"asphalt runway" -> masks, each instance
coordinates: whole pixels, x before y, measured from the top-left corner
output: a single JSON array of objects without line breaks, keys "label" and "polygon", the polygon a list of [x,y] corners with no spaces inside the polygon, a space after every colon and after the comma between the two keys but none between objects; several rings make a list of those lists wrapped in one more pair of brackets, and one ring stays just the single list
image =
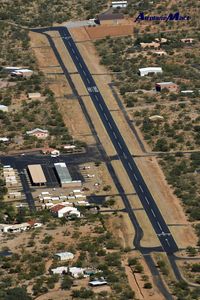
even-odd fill
[{"label": "asphalt runway", "polygon": [[67,28],[63,27],[54,27],[52,28],[42,29],[41,32],[53,30],[58,30],[65,45],[86,87],[98,113],[112,142],[121,161],[145,210],[150,221],[159,239],[163,249],[167,254],[172,254],[177,251],[178,251],[178,247],[165,221],[140,172],[133,158],[130,153],[122,136],[116,124],[113,119],[111,114],[107,107],[105,102],[100,92],[80,53]]}]

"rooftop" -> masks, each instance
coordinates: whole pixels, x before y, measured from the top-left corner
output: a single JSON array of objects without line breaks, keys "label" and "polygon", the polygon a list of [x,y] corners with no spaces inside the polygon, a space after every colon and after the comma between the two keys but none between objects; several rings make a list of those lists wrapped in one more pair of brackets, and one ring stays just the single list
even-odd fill
[{"label": "rooftop", "polygon": [[28,165],[28,169],[30,173],[33,183],[37,184],[42,183],[46,183],[46,179],[41,166],[40,164],[36,164],[34,165]]},{"label": "rooftop", "polygon": [[60,179],[61,183],[68,183],[72,181],[72,178],[67,167],[65,163],[55,163],[54,165],[57,173]]}]

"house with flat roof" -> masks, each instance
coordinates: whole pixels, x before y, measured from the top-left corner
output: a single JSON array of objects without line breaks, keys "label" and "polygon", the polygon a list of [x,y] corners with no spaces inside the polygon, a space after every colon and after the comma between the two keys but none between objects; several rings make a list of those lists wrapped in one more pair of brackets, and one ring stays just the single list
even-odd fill
[{"label": "house with flat roof", "polygon": [[37,92],[33,92],[35,93],[28,93],[28,98],[31,100],[36,100],[41,98],[41,93]]},{"label": "house with flat roof", "polygon": [[15,70],[11,72],[11,76],[14,77],[22,77],[27,78],[32,76],[33,75],[33,71],[29,69],[25,69],[19,68],[21,69],[15,69]]},{"label": "house with flat roof", "polygon": [[126,8],[128,4],[127,1],[112,1],[112,7],[115,8]]},{"label": "house with flat roof", "polygon": [[144,76],[152,74],[158,74],[163,73],[163,71],[161,67],[147,67],[145,68],[140,68],[139,70],[139,74],[141,77]]},{"label": "house with flat roof", "polygon": [[54,257],[62,261],[71,260],[74,258],[74,254],[70,252],[60,252],[62,253],[57,253],[53,256],[56,256]]},{"label": "house with flat roof", "polygon": [[62,266],[60,267],[59,267],[51,269],[51,273],[56,274],[62,275],[63,274],[67,274],[68,272],[68,267],[66,266]]},{"label": "house with flat roof", "polygon": [[26,134],[30,136],[34,136],[38,138],[39,139],[44,139],[49,135],[48,130],[44,130],[39,128],[36,128],[30,131],[27,131]]},{"label": "house with flat roof", "polygon": [[32,165],[28,165],[27,168],[30,179],[33,185],[39,186],[44,185],[45,185],[47,181],[45,176],[41,165],[39,164],[36,164]]},{"label": "house with flat roof", "polygon": [[141,48],[145,49],[146,48],[159,48],[160,47],[160,43],[154,42],[147,43],[143,43],[141,42],[140,44]]},{"label": "house with flat roof", "polygon": [[177,92],[178,90],[178,85],[172,82],[159,82],[161,83],[156,83],[155,85],[156,91],[160,91],[159,92],[163,90],[164,89],[166,89],[171,92]]},{"label": "house with flat roof", "polygon": [[76,278],[83,277],[84,275],[84,273],[85,269],[83,268],[73,267],[69,267],[69,273],[72,277]]},{"label": "house with flat roof", "polygon": [[0,111],[7,112],[8,112],[8,106],[2,105],[0,105]]}]

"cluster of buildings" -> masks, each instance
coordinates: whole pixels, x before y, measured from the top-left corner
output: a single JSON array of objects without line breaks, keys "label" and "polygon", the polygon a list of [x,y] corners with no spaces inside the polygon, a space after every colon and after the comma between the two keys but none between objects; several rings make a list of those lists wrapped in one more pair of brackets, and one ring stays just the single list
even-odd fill
[{"label": "cluster of buildings", "polygon": [[[67,266],[58,266],[60,267],[52,268],[50,271],[50,273],[54,274],[63,275],[68,274],[74,278],[76,279],[86,277],[97,274],[97,273],[101,273],[101,271],[94,269],[85,268],[79,267],[73,266],[75,267]],[[73,260],[74,256],[74,254],[70,252],[63,252],[59,253],[54,254],[54,258],[60,261],[69,261]],[[91,281],[89,281],[89,285],[92,286],[96,286],[107,285],[107,281],[102,277],[101,278],[97,278]]]},{"label": "cluster of buildings", "polygon": [[74,190],[67,195],[62,195],[64,194],[58,195],[53,195],[49,193],[51,192],[41,192],[41,194],[39,196],[39,201],[42,202],[44,207],[49,206],[46,204],[52,204],[52,206],[55,202],[58,203],[58,201],[62,201],[66,203],[68,203],[64,201],[73,201],[73,203],[78,203],[80,202],[89,203],[85,201],[86,197],[86,195],[79,189],[75,190]]},{"label": "cluster of buildings", "polygon": [[6,184],[7,187],[17,186],[18,185],[18,181],[17,179],[15,170],[9,165],[4,165],[3,168],[3,174]]}]

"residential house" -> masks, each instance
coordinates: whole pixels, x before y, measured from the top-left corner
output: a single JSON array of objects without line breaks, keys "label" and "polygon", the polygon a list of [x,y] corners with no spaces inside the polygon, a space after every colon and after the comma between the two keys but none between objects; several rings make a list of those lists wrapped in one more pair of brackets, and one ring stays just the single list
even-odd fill
[{"label": "residential house", "polygon": [[11,76],[16,77],[20,77],[27,78],[32,76],[33,75],[33,71],[29,69],[23,69],[19,68],[21,69],[15,69],[15,70],[11,72]]},{"label": "residential house", "polygon": [[160,51],[153,51],[153,53],[158,55],[159,56],[166,56],[167,54],[167,52],[163,50],[158,50]]},{"label": "residential house", "polygon": [[106,285],[108,284],[106,280],[102,277],[103,278],[93,280],[89,282],[89,286],[90,285],[93,287],[99,286]]},{"label": "residential house", "polygon": [[163,121],[164,119],[164,117],[159,115],[152,115],[154,116],[150,116],[149,119],[151,121]]},{"label": "residential house", "polygon": [[148,67],[144,68],[140,68],[139,70],[139,74],[141,77],[147,75],[154,74],[158,74],[163,72],[161,67]]},{"label": "residential house", "polygon": [[54,274],[59,274],[60,275],[68,273],[68,267],[64,266],[60,266],[62,267],[56,267],[58,268],[51,269],[51,272]]},{"label": "residential house", "polygon": [[38,128],[36,128],[30,131],[27,131],[26,134],[30,136],[34,136],[39,139],[43,139],[47,138],[49,134],[48,131],[49,130],[45,130]]},{"label": "residential house", "polygon": [[172,82],[159,82],[161,83],[156,83],[155,85],[156,91],[160,91],[159,92],[163,90],[164,89],[166,89],[171,92],[177,92],[178,90],[178,85]]},{"label": "residential house", "polygon": [[193,38],[184,38],[180,40],[181,42],[185,43],[189,44],[187,43],[191,44],[195,41],[194,40]]},{"label": "residential house", "polygon": [[72,277],[76,278],[83,277],[84,275],[84,273],[85,269],[83,268],[73,267],[69,267],[69,273]]},{"label": "residential house", "polygon": [[33,93],[28,93],[28,98],[31,100],[37,100],[41,98],[41,93],[37,92]]},{"label": "residential house", "polygon": [[64,217],[68,217],[75,216],[79,218],[80,217],[80,213],[77,208],[68,206],[60,205],[62,204],[58,204],[56,205],[51,208],[50,209],[52,213],[55,217],[61,218]]},{"label": "residential house", "polygon": [[8,112],[8,106],[2,105],[0,105],[0,111],[7,112]]},{"label": "residential house", "polygon": [[112,5],[110,5],[114,8],[126,8],[128,4],[127,1],[112,1]]},{"label": "residential house", "polygon": [[71,260],[74,258],[74,254],[70,252],[60,252],[62,253],[57,253],[53,256],[56,256],[54,257],[62,261]]},{"label": "residential house", "polygon": [[140,45],[142,49],[149,48],[159,48],[160,47],[160,43],[154,42],[150,42],[152,43],[140,43]]}]

